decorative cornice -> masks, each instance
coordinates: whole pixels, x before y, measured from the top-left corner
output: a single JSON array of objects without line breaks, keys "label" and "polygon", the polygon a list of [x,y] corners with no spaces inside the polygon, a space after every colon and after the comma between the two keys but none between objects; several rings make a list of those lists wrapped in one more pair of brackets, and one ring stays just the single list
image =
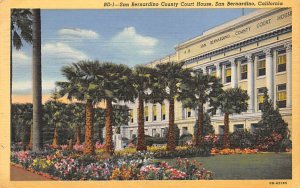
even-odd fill
[{"label": "decorative cornice", "polygon": [[291,25],[283,28],[278,29],[265,34],[254,37],[228,46],[203,54],[197,56],[189,59],[185,60],[185,65],[190,64],[201,60],[207,58],[217,55],[222,54],[235,49],[238,49],[245,46],[264,40],[280,35],[291,32],[292,31],[292,27]]}]

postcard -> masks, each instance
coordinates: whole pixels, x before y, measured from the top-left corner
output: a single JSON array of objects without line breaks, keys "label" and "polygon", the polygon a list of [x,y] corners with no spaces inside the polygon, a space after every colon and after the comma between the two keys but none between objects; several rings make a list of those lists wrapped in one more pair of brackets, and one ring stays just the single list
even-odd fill
[{"label": "postcard", "polygon": [[0,140],[0,187],[78,187],[82,186],[129,187],[299,187],[299,159],[298,96],[299,24],[299,1],[227,1],[178,1],[164,0],[118,1],[76,0],[71,2],[23,0],[1,0],[0,5],[0,54],[0,76],[1,94],[0,119],[2,128]]}]

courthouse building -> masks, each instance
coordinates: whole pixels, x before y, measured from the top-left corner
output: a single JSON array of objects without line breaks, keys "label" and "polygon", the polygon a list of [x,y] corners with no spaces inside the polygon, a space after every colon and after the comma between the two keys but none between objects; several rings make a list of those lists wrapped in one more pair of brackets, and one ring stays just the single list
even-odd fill
[{"label": "courthouse building", "polygon": [[[291,131],[292,129],[291,125],[292,107],[292,11],[289,7],[279,9],[261,9],[218,26],[206,31],[201,35],[181,43],[175,47],[175,52],[162,58],[147,64],[153,67],[158,64],[170,61],[180,62],[185,61],[185,68],[191,68],[196,70],[200,69],[208,74],[215,75],[221,79],[225,89],[239,87],[246,90],[250,97],[248,103],[248,111],[240,114],[235,114],[230,116],[230,123],[229,130],[232,132],[238,129],[246,129],[252,132],[257,128],[257,124],[261,117],[261,106],[263,102],[263,88],[267,88],[271,99],[277,104],[284,119],[288,124]],[[164,101],[163,105],[158,103],[155,104],[145,103],[145,134],[152,136],[161,136],[165,134],[166,127],[168,127],[168,101]],[[193,127],[197,117],[195,109],[183,108],[181,102],[175,102],[175,122],[178,126],[180,130],[180,134],[189,133],[193,134]],[[122,137],[131,138],[137,134],[138,125],[137,120],[137,103],[130,103],[129,105],[131,118],[129,124],[122,127],[121,131]],[[223,134],[224,128],[224,116],[218,111],[210,118],[216,134]],[[208,109],[208,104],[206,104],[204,109]]]}]

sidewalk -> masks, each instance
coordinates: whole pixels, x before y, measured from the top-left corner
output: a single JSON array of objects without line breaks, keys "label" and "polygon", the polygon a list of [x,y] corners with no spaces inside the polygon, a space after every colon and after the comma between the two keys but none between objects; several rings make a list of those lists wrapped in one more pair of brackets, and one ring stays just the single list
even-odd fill
[{"label": "sidewalk", "polygon": [[37,174],[33,173],[21,168],[11,165],[10,168],[10,180],[13,181],[52,181],[52,180]]}]

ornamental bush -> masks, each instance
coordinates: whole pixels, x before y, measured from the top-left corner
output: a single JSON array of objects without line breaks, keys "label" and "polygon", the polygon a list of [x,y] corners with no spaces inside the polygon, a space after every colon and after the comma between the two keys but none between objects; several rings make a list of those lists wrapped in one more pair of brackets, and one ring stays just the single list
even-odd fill
[{"label": "ornamental bush", "polygon": [[230,144],[230,148],[241,148],[239,149],[251,148],[255,147],[255,139],[254,135],[249,132],[250,131],[244,130],[237,130],[230,134],[229,138]]}]

